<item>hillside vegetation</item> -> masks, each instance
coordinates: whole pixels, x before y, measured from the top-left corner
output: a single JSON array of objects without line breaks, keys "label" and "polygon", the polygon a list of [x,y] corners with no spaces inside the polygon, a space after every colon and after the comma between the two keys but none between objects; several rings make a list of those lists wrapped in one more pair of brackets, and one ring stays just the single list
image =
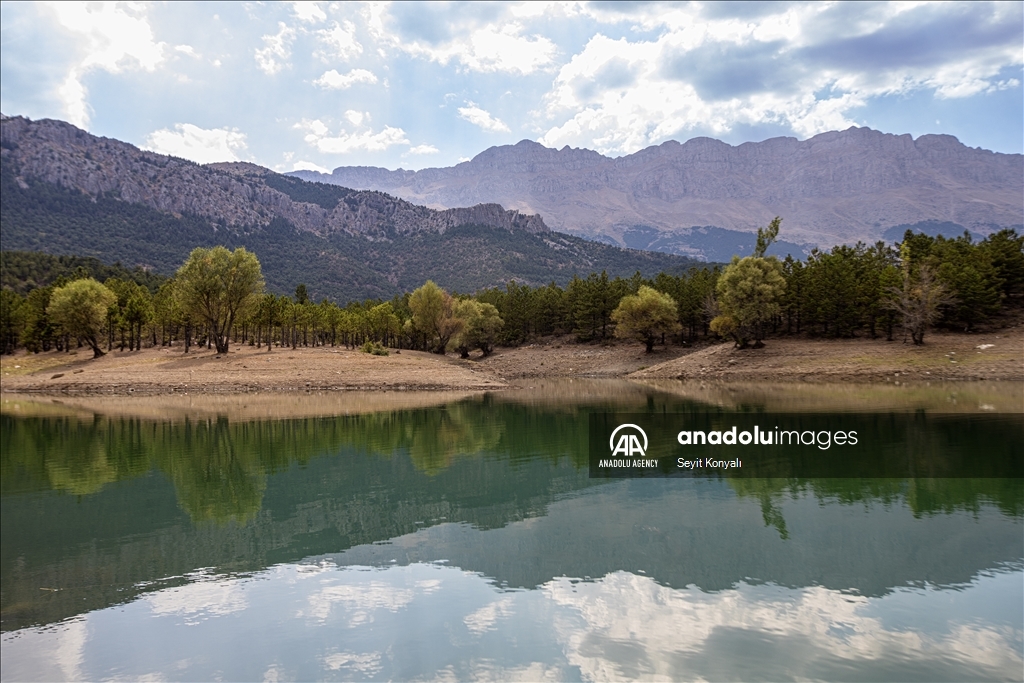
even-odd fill
[{"label": "hillside vegetation", "polygon": [[[688,343],[713,333],[734,339],[740,348],[768,337],[789,336],[895,338],[898,332],[920,344],[931,325],[968,332],[1018,316],[1024,302],[1024,237],[1008,229],[975,243],[968,234],[952,240],[907,232],[899,245],[841,246],[826,252],[815,250],[803,261],[763,256],[778,228],[778,219],[759,237],[754,256],[737,259],[724,268],[692,268],[683,274],[661,272],[651,278],[638,271],[627,279],[593,271],[585,278],[573,275],[564,287],[555,282],[536,286],[511,282],[502,287],[447,292],[430,282],[413,291],[415,284],[391,298],[320,300],[310,296],[318,284],[296,286],[293,297],[264,292],[261,276],[255,277],[251,301],[238,309],[239,317],[217,333],[182,300],[182,270],[153,294],[129,273],[104,280],[118,302],[96,316],[86,338],[106,339],[106,345],[140,349],[142,345],[209,344],[213,336],[238,345],[366,346],[366,351],[386,353],[386,347],[461,352],[479,348],[486,355],[494,344],[517,345],[536,337],[572,334],[580,341],[604,341],[616,336],[642,340],[650,351],[655,343]],[[45,286],[30,287],[27,281],[44,282],[54,262],[49,256],[19,254],[4,260],[17,265],[25,280],[0,291],[0,337],[3,352],[68,348],[80,334],[52,315],[50,298],[69,282],[89,275],[82,268]],[[515,234],[497,229],[492,238],[514,239]],[[429,291],[435,303],[423,306],[423,293]],[[451,256],[450,267],[458,267],[457,256]],[[645,297],[657,305],[644,307]],[[461,241],[472,244],[475,234]]]},{"label": "hillside vegetation", "polygon": [[[535,232],[474,224],[459,225],[440,232],[426,230],[410,234],[394,234],[375,239],[339,231],[324,236],[297,228],[283,218],[274,218],[268,225],[231,228],[192,214],[174,215],[105,195],[94,197],[30,177],[19,183],[11,166],[5,163],[0,168],[3,201],[0,205],[3,250],[35,251],[58,255],[72,254],[147,269],[158,274],[171,275],[195,246],[244,246],[259,257],[270,292],[291,293],[299,283],[308,283],[311,298],[341,301],[391,297],[433,279],[446,288],[465,292],[502,285],[511,280],[536,286],[554,281],[564,286],[573,275],[604,269],[612,276],[629,276],[638,270],[648,277],[662,271],[680,273],[698,262],[678,256],[622,249],[554,232]],[[343,201],[352,194],[344,189],[276,176],[284,188],[310,202]]]}]

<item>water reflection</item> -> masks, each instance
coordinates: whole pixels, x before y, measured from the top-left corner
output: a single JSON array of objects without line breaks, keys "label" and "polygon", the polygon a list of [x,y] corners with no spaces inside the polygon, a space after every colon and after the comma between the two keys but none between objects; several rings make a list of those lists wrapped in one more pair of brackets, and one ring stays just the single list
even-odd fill
[{"label": "water reflection", "polygon": [[445,403],[354,415],[273,420],[188,415],[174,421],[98,415],[0,416],[2,679],[42,678],[339,679],[497,678],[501,679],[748,678],[907,679],[1020,678],[1024,568],[1024,485],[1008,479],[800,479],[795,477],[669,480],[595,480],[588,477],[588,411],[595,410],[701,411],[708,406],[650,389],[619,392],[610,385],[595,398],[569,387],[561,398],[478,396]]},{"label": "water reflection", "polygon": [[939,592],[934,586],[904,587],[876,599],[815,586],[796,588],[741,582],[729,590],[708,593],[695,587],[669,588],[646,576],[618,570],[593,581],[559,576],[530,591],[502,591],[481,575],[436,563],[386,567],[339,567],[325,560],[316,563],[279,565],[251,577],[197,576],[191,584],[154,593],[118,610],[98,611],[50,629],[33,629],[4,637],[3,679],[81,680],[107,677],[254,680],[620,680],[624,679],[715,680],[790,679],[863,680],[1014,680],[1022,667],[1019,606],[1024,599],[1020,568],[984,573],[956,591]]}]

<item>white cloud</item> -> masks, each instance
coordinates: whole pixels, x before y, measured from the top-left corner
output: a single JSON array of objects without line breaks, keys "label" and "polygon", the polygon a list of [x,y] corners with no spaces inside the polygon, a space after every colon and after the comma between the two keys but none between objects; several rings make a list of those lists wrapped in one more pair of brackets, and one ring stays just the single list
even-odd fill
[{"label": "white cloud", "polygon": [[80,37],[84,56],[72,67],[58,91],[64,114],[70,122],[81,127],[87,127],[90,119],[90,111],[87,101],[88,92],[81,79],[91,70],[100,69],[116,74],[127,68],[139,68],[151,72],[164,61],[165,44],[154,39],[153,31],[143,10],[132,3],[123,4],[111,2],[89,3],[72,3],[56,2],[47,4],[62,27]]},{"label": "white cloud", "polygon": [[209,618],[223,616],[242,611],[247,607],[246,596],[239,581],[228,580],[203,580],[150,594],[143,599],[148,603],[153,614],[159,616],[176,615],[182,617],[185,624],[194,625]]},{"label": "white cloud", "polygon": [[538,140],[547,146],[586,146],[608,154],[626,154],[673,137],[683,138],[696,132],[722,136],[742,125],[785,127],[804,137],[857,124],[853,115],[877,98],[930,90],[937,98],[961,98],[1019,86],[1018,78],[1008,78],[1001,70],[1024,62],[1018,41],[1009,38],[1021,16],[1020,6],[985,6],[978,11],[957,4],[913,5],[902,3],[861,6],[821,3],[789,5],[690,5],[670,7],[587,5],[579,10],[606,24],[628,24],[657,34],[653,38],[615,40],[598,33],[560,69],[539,113],[551,123]]},{"label": "white cloud", "polygon": [[439,153],[439,149],[432,145],[426,144],[422,144],[411,148],[408,151],[409,154],[420,155]]},{"label": "white cloud", "polygon": [[386,125],[383,130],[375,133],[371,130],[367,130],[351,133],[342,132],[335,136],[329,134],[329,129],[321,120],[304,120],[294,126],[298,129],[303,129],[307,131],[304,140],[322,153],[331,154],[345,154],[357,151],[383,151],[395,145],[409,145],[410,143],[404,130]]},{"label": "white cloud", "polygon": [[364,69],[353,69],[346,74],[340,74],[337,70],[331,69],[323,74],[320,78],[316,79],[313,84],[325,89],[347,89],[353,85],[361,83],[374,84],[378,82],[376,75],[369,71]]},{"label": "white cloud", "polygon": [[323,658],[324,668],[331,671],[343,669],[351,670],[360,674],[360,678],[373,676],[381,670],[381,653],[375,652],[360,654],[349,652],[331,653]]},{"label": "white cloud", "polygon": [[332,170],[309,161],[299,161],[294,163],[292,170],[294,171],[305,170],[314,171],[328,175],[332,173]]},{"label": "white cloud", "polygon": [[254,57],[261,70],[268,75],[273,75],[289,64],[285,61],[291,56],[291,44],[297,32],[280,21],[278,34],[268,34],[261,37],[265,48],[255,50]]},{"label": "white cloud", "polygon": [[370,117],[369,112],[362,112],[354,110],[347,110],[345,113],[345,118],[351,123],[356,126],[358,126],[362,124],[364,120],[369,121]]},{"label": "white cloud", "polygon": [[326,621],[336,606],[347,612],[349,628],[353,628],[374,621],[376,610],[397,612],[406,608],[416,597],[414,590],[400,589],[381,581],[372,581],[367,584],[356,585],[342,584],[328,586],[315,593],[308,596],[309,608],[301,612],[299,616],[310,617],[319,621]]},{"label": "white cloud", "polygon": [[[322,43],[329,49],[331,55],[343,60],[349,60],[362,53],[363,47],[355,38],[355,26],[351,21],[347,20],[340,24],[335,22],[331,28],[318,31],[317,35]],[[326,61],[326,54],[320,57]]]},{"label": "white cloud", "polygon": [[485,130],[493,132],[510,132],[509,127],[499,119],[494,117],[488,112],[480,108],[472,102],[467,102],[467,106],[458,108],[459,116],[465,120]]},{"label": "white cloud", "polygon": [[[850,670],[858,663],[883,661],[926,662],[947,654],[953,660],[994,677],[1021,668],[1021,655],[1009,645],[1013,630],[952,619],[946,623],[895,627],[877,615],[886,613],[884,605],[898,604],[910,614],[909,604],[934,598],[912,589],[898,590],[882,598],[868,598],[814,586],[796,589],[741,584],[729,590],[709,594],[693,588],[675,589],[662,587],[649,578],[618,571],[591,583],[556,578],[540,588],[550,601],[578,613],[580,622],[564,618],[554,622],[559,641],[569,661],[588,680],[621,679],[620,661],[592,643],[627,642],[636,649],[633,656],[647,665],[646,678],[680,679],[679,663],[696,654],[714,652],[725,630],[764,634],[784,642],[799,643],[785,669],[797,677],[813,677],[814,664],[826,660]],[[720,663],[719,676],[733,677],[729,662]],[[703,678],[695,670],[687,678]]]},{"label": "white cloud", "polygon": [[234,128],[204,129],[189,123],[182,124],[174,124],[174,129],[162,129],[155,131],[148,136],[144,148],[156,152],[191,160],[201,164],[240,160],[238,153],[246,149],[246,135]]},{"label": "white cloud", "polygon": [[424,41],[398,42],[397,47],[413,55],[422,57],[445,65],[454,59],[468,70],[482,72],[504,72],[529,74],[551,64],[557,50],[554,42],[541,35],[528,36],[522,35],[522,27],[517,23],[512,22],[501,25],[486,25],[439,45],[434,45]]},{"label": "white cloud", "polygon": [[200,56],[195,50],[192,46],[183,44],[175,46],[175,51],[179,52],[191,57],[195,58],[199,58]]},{"label": "white cloud", "polygon": [[326,20],[327,16],[318,2],[302,1],[296,1],[291,2],[293,12],[298,19],[305,23],[317,23]]},{"label": "white cloud", "polygon": [[315,120],[304,120],[293,127],[299,129],[306,129],[309,135],[311,135],[317,138],[326,136],[330,130],[324,123],[318,119]]},{"label": "white cloud", "polygon": [[490,630],[495,630],[499,621],[505,619],[514,612],[514,600],[510,597],[505,597],[489,603],[464,617],[463,621],[470,632],[479,635]]}]

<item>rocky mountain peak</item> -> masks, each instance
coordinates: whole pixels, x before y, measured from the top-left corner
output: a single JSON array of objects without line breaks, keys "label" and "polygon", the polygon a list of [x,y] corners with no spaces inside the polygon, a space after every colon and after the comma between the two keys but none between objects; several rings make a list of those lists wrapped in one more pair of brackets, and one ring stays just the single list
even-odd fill
[{"label": "rocky mountain peak", "polygon": [[783,217],[782,236],[792,242],[822,246],[880,239],[893,226],[932,221],[956,224],[981,234],[1024,223],[1024,156],[969,148],[950,135],[895,135],[862,127],[826,132],[801,141],[788,136],[734,146],[705,136],[680,143],[673,140],[613,159],[587,149],[550,149],[531,141],[491,148],[456,167],[397,172],[380,169],[340,167],[331,174],[293,173],[308,179],[387,191],[406,199],[436,207],[495,202],[530,213],[540,213],[552,228],[625,245],[624,234],[640,229],[670,235],[703,225],[750,233],[779,215]]},{"label": "rocky mountain peak", "polygon": [[283,218],[299,229],[323,235],[338,232],[384,238],[391,234],[405,235],[423,231],[441,232],[454,227],[474,223],[500,228],[542,232],[548,230],[540,216],[506,210],[494,202],[466,202],[475,206],[437,211],[373,190],[361,191],[302,181],[247,162],[216,163],[202,166],[193,162],[147,151],[119,141],[96,137],[65,122],[50,120],[32,121],[23,117],[3,117],[0,129],[3,165],[13,171],[20,186],[30,181],[46,182],[94,196],[107,195],[176,215],[189,214],[206,218],[231,229],[244,230],[268,226],[275,218]]}]

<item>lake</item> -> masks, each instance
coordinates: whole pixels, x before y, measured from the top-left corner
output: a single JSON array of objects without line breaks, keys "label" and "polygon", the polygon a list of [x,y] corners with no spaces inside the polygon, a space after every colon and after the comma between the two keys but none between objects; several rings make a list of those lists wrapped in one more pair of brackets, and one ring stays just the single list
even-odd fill
[{"label": "lake", "polygon": [[[564,380],[482,395],[371,394],[64,400],[4,399],[0,419],[2,680],[160,679],[179,680],[623,680],[1021,680],[1024,675],[1024,479],[1019,478],[1024,428],[1019,387],[990,384],[901,387],[728,387]],[[862,435],[858,449],[806,452],[862,468],[802,472],[799,460],[774,458],[771,473],[625,478],[591,477],[595,448],[595,416],[618,414],[714,422],[809,413]],[[871,440],[883,422],[888,430],[884,448]]]}]

